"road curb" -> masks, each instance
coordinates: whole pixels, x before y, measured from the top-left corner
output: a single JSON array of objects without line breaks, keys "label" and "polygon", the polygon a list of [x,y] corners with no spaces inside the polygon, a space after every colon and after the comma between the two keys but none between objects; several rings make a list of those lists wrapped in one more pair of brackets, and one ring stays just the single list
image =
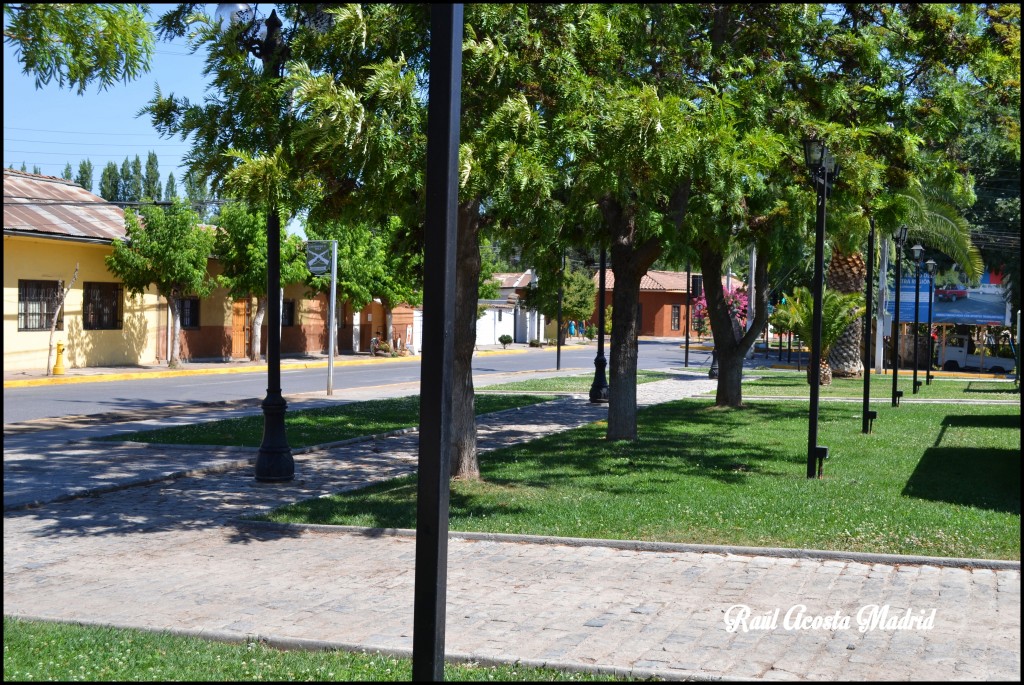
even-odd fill
[{"label": "road curb", "polygon": [[[449,539],[491,542],[561,545],[576,547],[605,547],[631,551],[654,552],[680,552],[820,560],[850,561],[867,564],[910,565],[999,570],[1021,570],[1020,561],[918,556],[859,552],[785,548],[767,548],[724,545],[713,545],[627,540],[598,539],[512,534],[449,531]],[[243,528],[287,530],[307,530],[313,532],[333,534],[358,534],[370,537],[416,537],[415,529],[377,528],[335,525],[281,523],[237,518],[228,520],[228,524]]]}]

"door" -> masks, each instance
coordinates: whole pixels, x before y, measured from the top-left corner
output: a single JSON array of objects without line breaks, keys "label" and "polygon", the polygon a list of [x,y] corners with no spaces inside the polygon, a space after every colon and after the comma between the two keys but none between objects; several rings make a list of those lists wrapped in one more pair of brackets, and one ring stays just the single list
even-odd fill
[{"label": "door", "polygon": [[234,300],[232,307],[231,352],[231,359],[248,358],[248,346],[250,337],[249,306],[249,300]]}]

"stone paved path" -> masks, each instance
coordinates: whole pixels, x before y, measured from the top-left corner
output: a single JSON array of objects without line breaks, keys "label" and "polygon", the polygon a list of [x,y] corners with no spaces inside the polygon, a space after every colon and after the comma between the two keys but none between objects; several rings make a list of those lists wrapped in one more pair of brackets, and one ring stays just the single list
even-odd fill
[{"label": "stone paved path", "polygon": [[[497,541],[455,536],[449,543],[447,646],[448,655],[622,671],[673,678],[904,680],[1018,679],[1020,675],[1020,565],[970,569],[888,560],[813,559],[651,547],[648,551],[601,545],[538,544],[514,539]],[[4,614],[236,637],[259,635],[284,646],[304,641],[402,652],[411,649],[415,543],[413,537],[369,531],[343,532],[252,527],[233,522],[238,515],[413,471],[415,464],[415,434],[297,455],[295,483],[256,484],[248,465],[4,513]],[[489,448],[603,418],[607,409],[568,397],[551,404],[491,415],[480,428],[481,447]],[[889,616],[935,614],[932,630],[858,629],[857,614],[867,605],[887,606]],[[641,405],[705,391],[709,381],[694,378],[640,385]],[[787,630],[786,611],[803,606],[805,617],[849,616],[850,628]],[[747,626],[779,608],[775,629],[729,632],[724,619],[737,604],[751,608]]]}]

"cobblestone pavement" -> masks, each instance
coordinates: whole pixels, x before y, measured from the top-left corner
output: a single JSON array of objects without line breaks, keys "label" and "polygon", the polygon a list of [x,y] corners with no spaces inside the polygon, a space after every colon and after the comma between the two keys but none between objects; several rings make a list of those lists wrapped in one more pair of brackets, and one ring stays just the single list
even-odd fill
[{"label": "cobblestone pavement", "polygon": [[[778,556],[771,552],[738,554],[725,549],[649,545],[631,549],[599,542],[566,544],[512,537],[490,539],[454,534],[449,544],[446,652],[453,656],[684,678],[852,680],[1018,680],[1020,675],[1020,564],[991,564],[992,568],[931,564],[912,559],[834,555],[830,558]],[[199,455],[198,461],[225,460],[212,472],[4,512],[4,606],[6,615],[168,630],[221,637],[261,636],[276,645],[315,644],[404,652],[411,650],[415,544],[412,536],[365,529],[340,531],[254,526],[238,522],[236,516],[414,471],[416,452],[416,433],[296,455],[296,480],[288,484],[257,484],[248,465],[231,466],[231,455]],[[545,405],[491,415],[481,420],[479,446],[488,449],[604,418],[608,410],[579,398],[564,398]],[[648,404],[707,391],[710,381],[691,377],[639,386],[638,403]],[[898,629],[884,622],[861,632],[858,623],[884,612],[890,621],[910,615],[934,625],[927,629]],[[112,482],[132,472],[134,459],[125,453],[104,467]],[[807,628],[792,629],[801,612]],[[727,631],[727,618],[736,620],[739,630]]]}]

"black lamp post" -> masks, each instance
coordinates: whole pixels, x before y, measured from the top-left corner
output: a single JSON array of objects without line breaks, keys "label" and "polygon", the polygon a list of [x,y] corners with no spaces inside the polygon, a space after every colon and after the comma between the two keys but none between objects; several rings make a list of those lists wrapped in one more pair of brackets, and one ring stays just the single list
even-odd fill
[{"label": "black lamp post", "polygon": [[920,288],[921,258],[924,248],[918,243],[911,248],[915,264],[915,297],[914,320],[914,351],[913,358],[914,362],[913,377],[913,394],[917,394],[921,384],[917,379],[919,364],[919,320]]},{"label": "black lamp post", "polygon": [[[294,479],[294,460],[287,441],[284,420],[287,405],[282,395],[280,377],[280,219],[276,202],[272,196],[267,209],[267,266],[268,334],[267,349],[268,379],[267,395],[262,403],[264,418],[264,433],[255,463],[255,479],[264,482],[285,482]],[[265,79],[280,79],[283,75],[283,67],[288,50],[281,33],[282,23],[273,9],[264,23],[266,30],[265,36],[258,34],[258,22],[252,9],[246,4],[218,4],[216,15],[222,24],[247,25],[239,39],[239,46],[263,62]]]},{"label": "black lamp post", "polygon": [[815,237],[815,253],[813,282],[814,298],[812,321],[812,338],[810,368],[810,405],[807,468],[807,478],[815,478],[815,463],[817,463],[817,477],[821,479],[824,459],[828,458],[828,447],[817,445],[820,380],[823,274],[826,204],[828,192],[838,173],[837,161],[821,140],[804,139],[803,143],[806,165],[812,174],[817,193],[817,213]]},{"label": "black lamp post", "polygon": [[936,267],[936,263],[933,259],[929,259],[925,263],[929,278],[928,324],[927,326],[928,334],[928,361],[926,369],[926,384],[930,385],[932,378],[931,374],[934,350],[933,351],[934,341],[932,335],[932,317],[934,293],[934,275]]},{"label": "black lamp post", "polygon": [[892,406],[897,407],[902,394],[898,387],[900,320],[900,298],[902,274],[902,254],[908,231],[907,225],[901,225],[895,233],[896,247],[895,263],[896,268],[895,287],[894,310],[892,322],[892,336],[893,350],[892,354],[893,370]]},{"label": "black lamp post", "polygon": [[875,249],[875,222],[872,216],[869,221],[870,229],[868,240],[866,286],[866,307],[865,320],[867,328],[867,332],[864,337],[864,352],[865,364],[863,385],[862,420],[862,432],[866,434],[870,433],[873,421],[877,416],[877,412],[870,409],[871,351],[871,331],[873,296],[873,269]]},{"label": "black lamp post", "polygon": [[599,287],[598,300],[598,342],[597,355],[595,359],[595,377],[589,393],[590,403],[607,403],[609,399],[609,390],[605,372],[606,368],[606,360],[604,356],[605,303],[605,290],[606,278],[605,274],[606,264],[606,249],[602,247],[600,257]]}]

